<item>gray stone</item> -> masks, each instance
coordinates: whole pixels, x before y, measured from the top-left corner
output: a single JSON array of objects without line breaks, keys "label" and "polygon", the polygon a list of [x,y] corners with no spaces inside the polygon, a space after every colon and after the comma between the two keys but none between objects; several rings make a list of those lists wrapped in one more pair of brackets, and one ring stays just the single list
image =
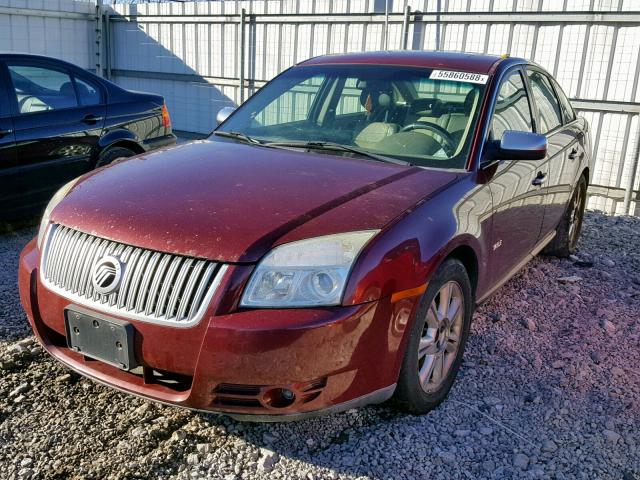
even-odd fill
[{"label": "gray stone", "polygon": [[612,443],[616,443],[621,439],[621,435],[614,431],[606,429],[602,432],[604,437],[607,441]]},{"label": "gray stone", "polygon": [[513,465],[523,470],[527,469],[530,461],[528,456],[522,453],[519,453],[515,455],[514,454]]}]

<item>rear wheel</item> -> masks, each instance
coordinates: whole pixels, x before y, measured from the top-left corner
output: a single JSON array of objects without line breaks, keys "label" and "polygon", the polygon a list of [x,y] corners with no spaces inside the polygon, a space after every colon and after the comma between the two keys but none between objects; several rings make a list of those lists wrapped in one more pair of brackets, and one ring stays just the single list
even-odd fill
[{"label": "rear wheel", "polygon": [[114,147],[110,148],[101,154],[99,159],[96,164],[96,168],[108,165],[118,158],[125,158],[133,156],[137,153],[127,148],[121,147]]},{"label": "rear wheel", "polygon": [[473,308],[473,301],[470,281],[465,268],[459,260],[449,259],[442,264],[432,279],[424,295],[410,334],[393,400],[401,409],[414,414],[426,413],[439,405],[446,397],[454,381],[462,361],[465,345],[468,337]]},{"label": "rear wheel", "polygon": [[582,175],[575,189],[570,202],[556,230],[556,235],[543,251],[544,254],[551,255],[564,258],[575,252],[576,248],[581,232],[586,201],[587,181]]}]

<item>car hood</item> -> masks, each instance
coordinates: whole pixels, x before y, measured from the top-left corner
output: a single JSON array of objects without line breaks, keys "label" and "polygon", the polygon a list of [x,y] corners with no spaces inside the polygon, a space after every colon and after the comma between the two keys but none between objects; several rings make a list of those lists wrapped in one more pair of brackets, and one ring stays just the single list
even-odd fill
[{"label": "car hood", "polygon": [[[305,236],[330,234],[347,229],[379,228],[456,178],[456,173],[433,171],[335,155],[269,148],[225,141],[200,141],[127,159],[86,175],[53,211],[52,221],[101,237],[144,248],[228,262],[255,262],[284,237],[289,241],[296,238],[291,232],[303,231]],[[316,222],[312,230],[299,228],[333,210],[332,221]],[[362,201],[370,195],[371,201]]]}]

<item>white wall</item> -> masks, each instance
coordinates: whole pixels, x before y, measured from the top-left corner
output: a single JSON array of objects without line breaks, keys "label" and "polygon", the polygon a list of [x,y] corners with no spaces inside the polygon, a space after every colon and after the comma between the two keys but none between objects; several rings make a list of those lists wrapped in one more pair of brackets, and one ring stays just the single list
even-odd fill
[{"label": "white wall", "polygon": [[[70,0],[0,0],[0,51],[10,51],[40,54],[63,59],[88,69],[95,69],[95,23],[85,18],[60,18],[59,15],[66,13],[90,15],[95,13],[95,4],[91,2],[81,2]],[[13,9],[31,9],[30,14],[9,14]]]}]

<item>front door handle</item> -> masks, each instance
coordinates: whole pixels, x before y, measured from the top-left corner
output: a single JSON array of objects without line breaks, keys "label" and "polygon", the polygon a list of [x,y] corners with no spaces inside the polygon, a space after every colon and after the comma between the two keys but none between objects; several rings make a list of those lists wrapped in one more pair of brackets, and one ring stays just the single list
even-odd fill
[{"label": "front door handle", "polygon": [[532,185],[536,186],[540,186],[543,185],[546,180],[547,175],[546,174],[542,172],[538,172],[537,176],[536,176],[532,182]]},{"label": "front door handle", "polygon": [[11,129],[0,129],[0,137],[3,137],[12,133],[13,133],[13,130]]},{"label": "front door handle", "polygon": [[92,114],[87,114],[82,120],[83,123],[92,125],[102,120],[102,117],[96,116]]},{"label": "front door handle", "polygon": [[575,148],[573,148],[569,154],[568,157],[570,160],[574,160],[576,159],[578,154],[578,150]]}]

